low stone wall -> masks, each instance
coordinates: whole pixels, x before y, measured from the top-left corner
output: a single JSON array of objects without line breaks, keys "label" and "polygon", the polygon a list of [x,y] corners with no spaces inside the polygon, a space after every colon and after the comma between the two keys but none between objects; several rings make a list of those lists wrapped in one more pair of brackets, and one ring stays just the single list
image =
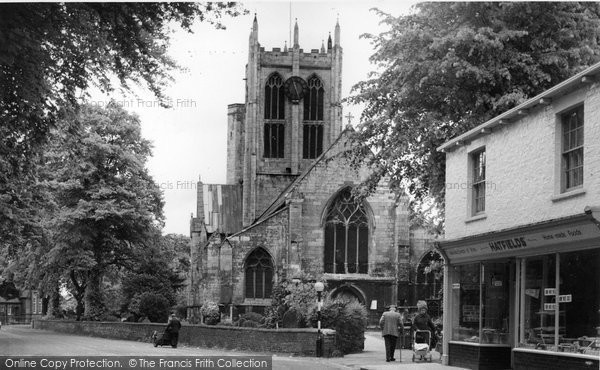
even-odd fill
[{"label": "low stone wall", "polygon": [[[183,325],[179,335],[179,342],[185,345],[203,347],[212,347],[236,350],[266,353],[286,353],[304,356],[316,356],[316,349],[317,329],[268,329],[222,326],[194,325]],[[32,328],[79,335],[148,342],[154,330],[162,332],[167,324],[78,321],[56,320],[34,320]],[[323,329],[323,357],[331,357],[335,349],[335,331],[330,329]]]}]

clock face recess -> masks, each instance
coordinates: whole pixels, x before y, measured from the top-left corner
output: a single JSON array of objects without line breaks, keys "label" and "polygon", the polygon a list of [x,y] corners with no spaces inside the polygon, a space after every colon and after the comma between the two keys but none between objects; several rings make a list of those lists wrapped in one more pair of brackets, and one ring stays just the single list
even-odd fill
[{"label": "clock face recess", "polygon": [[293,76],[285,81],[284,86],[284,90],[286,94],[291,101],[296,103],[302,99],[308,88],[308,86],[305,80],[298,76]]}]

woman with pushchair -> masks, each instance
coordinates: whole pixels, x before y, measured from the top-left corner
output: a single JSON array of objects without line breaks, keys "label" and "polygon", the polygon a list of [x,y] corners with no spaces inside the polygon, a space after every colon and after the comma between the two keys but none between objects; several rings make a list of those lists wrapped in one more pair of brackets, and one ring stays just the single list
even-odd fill
[{"label": "woman with pushchair", "polygon": [[413,332],[416,330],[426,330],[430,331],[431,338],[430,339],[431,341],[430,348],[435,348],[436,342],[437,344],[436,328],[430,316],[428,315],[427,310],[428,310],[426,301],[420,300],[417,303],[418,314],[414,318],[412,324],[412,328]]}]

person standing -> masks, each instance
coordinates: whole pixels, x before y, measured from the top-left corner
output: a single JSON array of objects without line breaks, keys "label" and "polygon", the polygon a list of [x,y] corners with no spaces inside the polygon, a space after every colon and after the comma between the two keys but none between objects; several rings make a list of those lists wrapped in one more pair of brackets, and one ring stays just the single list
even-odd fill
[{"label": "person standing", "polygon": [[403,331],[403,319],[401,314],[396,311],[396,306],[391,304],[388,311],[383,313],[380,319],[379,323],[385,343],[386,355],[386,362],[395,361],[394,355],[399,334]]},{"label": "person standing", "polygon": [[174,348],[177,348],[179,331],[181,327],[181,324],[175,314],[171,314],[166,330],[169,334],[171,342],[171,346]]}]

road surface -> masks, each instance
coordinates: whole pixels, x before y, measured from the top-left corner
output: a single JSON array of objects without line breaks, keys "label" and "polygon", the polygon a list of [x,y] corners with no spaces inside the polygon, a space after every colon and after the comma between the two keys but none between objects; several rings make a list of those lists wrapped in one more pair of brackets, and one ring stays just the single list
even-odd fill
[{"label": "road surface", "polygon": [[[271,355],[220,349],[212,349],[180,346],[173,348],[167,346],[156,348],[150,343],[71,335],[45,330],[37,330],[25,325],[3,325],[0,330],[0,356],[134,356],[246,356]],[[279,354],[273,356],[273,369],[293,370],[310,369],[349,369],[349,367],[335,362],[331,359],[323,359],[300,357],[293,357]]]}]

